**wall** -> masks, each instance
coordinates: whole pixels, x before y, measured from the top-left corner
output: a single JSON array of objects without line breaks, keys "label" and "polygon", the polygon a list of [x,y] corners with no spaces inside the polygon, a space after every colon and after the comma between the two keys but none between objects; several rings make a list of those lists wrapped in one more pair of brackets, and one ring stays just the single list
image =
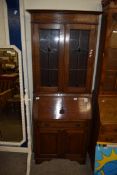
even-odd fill
[{"label": "wall", "polygon": [[6,5],[5,0],[0,0],[0,44],[1,46],[5,46],[5,45],[9,44],[9,39],[8,28],[7,13],[7,9]]},{"label": "wall", "polygon": [[25,8],[28,9],[52,9],[57,10],[55,9],[64,10],[87,10],[96,11],[101,10],[101,0],[27,0],[23,1],[25,2]]}]

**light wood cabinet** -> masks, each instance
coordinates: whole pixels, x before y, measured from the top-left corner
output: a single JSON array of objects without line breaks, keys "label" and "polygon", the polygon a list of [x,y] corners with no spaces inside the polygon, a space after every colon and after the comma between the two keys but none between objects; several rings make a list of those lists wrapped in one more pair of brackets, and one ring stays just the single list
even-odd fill
[{"label": "light wood cabinet", "polygon": [[98,86],[99,86],[98,100],[99,118],[100,121],[98,141],[104,142],[117,143],[117,112],[116,108],[117,100],[117,5],[116,1],[108,1],[103,0],[102,3],[103,7],[103,11],[102,30],[100,44],[100,48],[101,52],[99,54],[99,61],[100,66],[98,68],[101,70],[99,75],[97,73],[98,78],[100,74],[100,79]]},{"label": "light wood cabinet", "polygon": [[110,2],[108,5],[104,6],[103,25],[102,23],[104,29],[103,30],[104,43],[103,44],[102,51],[101,55],[102,54],[101,58],[102,58],[101,74],[100,89],[100,94],[107,94],[105,95],[113,94],[117,94],[117,6],[116,2],[114,2],[110,1]]},{"label": "light wood cabinet", "polygon": [[113,143],[117,143],[117,110],[116,106],[117,102],[117,96],[103,96],[102,98],[102,96],[98,99],[99,107],[100,123],[99,130],[99,134],[98,141],[102,142]]}]

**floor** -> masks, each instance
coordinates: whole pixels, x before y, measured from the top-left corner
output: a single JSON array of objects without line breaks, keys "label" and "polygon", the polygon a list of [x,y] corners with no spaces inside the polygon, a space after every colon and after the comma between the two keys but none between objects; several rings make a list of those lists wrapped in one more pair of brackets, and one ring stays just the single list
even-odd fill
[{"label": "floor", "polygon": [[[34,158],[31,163],[31,171],[30,175],[90,175],[92,174],[89,161],[87,161],[86,165],[81,165],[74,161],[67,160],[63,159],[54,159],[50,161],[47,161],[37,165],[36,163],[35,165]],[[18,153],[4,152],[0,152],[0,175],[26,175],[27,157],[27,155],[23,153]]]}]

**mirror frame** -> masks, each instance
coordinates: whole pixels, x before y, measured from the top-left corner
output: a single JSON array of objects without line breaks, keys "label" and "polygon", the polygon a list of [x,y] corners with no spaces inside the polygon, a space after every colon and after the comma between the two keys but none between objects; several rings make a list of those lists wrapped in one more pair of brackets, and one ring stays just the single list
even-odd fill
[{"label": "mirror frame", "polygon": [[2,48],[7,49],[13,49],[18,53],[18,57],[19,71],[19,82],[20,90],[21,106],[21,114],[22,130],[22,136],[23,136],[21,141],[20,142],[10,141],[0,141],[0,146],[17,146],[21,147],[27,140],[26,135],[26,119],[25,114],[26,116],[25,109],[25,104],[24,91],[23,76],[23,68],[21,52],[16,46],[12,45],[8,46],[6,46],[0,47],[0,48],[4,49]]}]

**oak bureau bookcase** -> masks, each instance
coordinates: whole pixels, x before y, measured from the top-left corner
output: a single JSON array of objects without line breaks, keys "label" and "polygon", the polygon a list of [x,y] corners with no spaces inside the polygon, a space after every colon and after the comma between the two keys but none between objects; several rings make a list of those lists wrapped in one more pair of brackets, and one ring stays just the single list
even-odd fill
[{"label": "oak bureau bookcase", "polygon": [[91,103],[92,83],[95,59],[96,41],[98,21],[98,13],[90,12],[66,11],[57,11],[34,10],[30,11],[31,15],[32,36],[33,66],[34,97],[33,109],[34,141],[35,160],[38,163],[44,160],[49,160],[53,158],[66,158],[79,161],[81,163],[85,162],[86,155],[89,142],[91,121],[92,119],[92,108]]}]

